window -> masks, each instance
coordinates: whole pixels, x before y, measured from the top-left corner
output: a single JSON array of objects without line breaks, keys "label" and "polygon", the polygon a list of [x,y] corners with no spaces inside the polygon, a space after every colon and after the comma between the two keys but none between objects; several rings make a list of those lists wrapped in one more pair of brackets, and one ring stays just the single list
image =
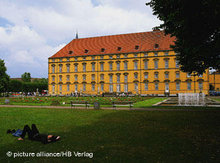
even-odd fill
[{"label": "window", "polygon": [[198,76],[199,78],[203,77],[203,74],[199,74]]},{"label": "window", "polygon": [[176,72],[176,78],[180,78],[180,73],[178,72]]},{"label": "window", "polygon": [[121,88],[120,84],[117,84],[117,92],[121,92]]},{"label": "window", "polygon": [[138,79],[138,73],[134,73],[134,78],[137,79]]},{"label": "window", "polygon": [[112,83],[113,81],[113,76],[111,75],[109,75],[109,82]]},{"label": "window", "polygon": [[138,83],[134,83],[134,87],[136,92],[138,91]]},{"label": "window", "polygon": [[72,54],[73,52],[74,51],[69,51],[69,54]]},{"label": "window", "polygon": [[189,73],[187,73],[187,78],[190,78],[191,76],[191,74]]},{"label": "window", "polygon": [[88,53],[90,51],[86,49],[85,48],[85,53]]},{"label": "window", "polygon": [[92,60],[95,60],[95,56],[92,56]]},{"label": "window", "polygon": [[167,71],[165,74],[165,79],[168,79],[169,77],[169,73]]},{"label": "window", "polygon": [[124,70],[127,70],[128,69],[128,65],[127,62],[128,61],[124,62]]},{"label": "window", "polygon": [[87,84],[83,83],[83,91],[86,91],[86,85]]},{"label": "window", "polygon": [[191,82],[187,82],[187,90],[191,90]]},{"label": "window", "polygon": [[62,85],[60,85],[59,90],[62,91]]},{"label": "window", "polygon": [[60,62],[62,62],[62,58],[61,57]]},{"label": "window", "polygon": [[100,59],[104,59],[104,56],[100,56]]},{"label": "window", "polygon": [[158,73],[155,73],[154,76],[155,79],[158,79],[158,75],[159,77]]},{"label": "window", "polygon": [[59,72],[62,73],[62,65],[59,65]]},{"label": "window", "polygon": [[118,58],[120,58],[120,55],[115,56]]},{"label": "window", "polygon": [[158,60],[154,60],[154,68],[157,69],[158,69]]},{"label": "window", "polygon": [[95,84],[93,82],[92,87],[92,91],[95,91]]},{"label": "window", "polygon": [[78,81],[78,75],[73,76],[75,77],[75,81]]},{"label": "window", "polygon": [[86,72],[86,63],[83,63],[83,72]]},{"label": "window", "polygon": [[180,90],[180,82],[176,82],[176,90]]},{"label": "window", "polygon": [[52,85],[52,91],[54,94],[55,90],[55,85]]},{"label": "window", "polygon": [[70,76],[68,74],[66,77],[67,82],[68,81],[70,80]]},{"label": "window", "polygon": [[120,62],[117,62],[117,69],[119,72],[120,68]]},{"label": "window", "polygon": [[158,56],[158,53],[156,52],[155,51],[154,56]]},{"label": "window", "polygon": [[66,58],[67,61],[70,61],[70,58]]},{"label": "window", "polygon": [[169,83],[167,81],[165,84],[165,90],[169,90]]},{"label": "window", "polygon": [[124,75],[124,83],[127,83],[128,81],[128,76],[126,75]]},{"label": "window", "polygon": [[144,79],[148,79],[148,73],[144,73]]},{"label": "window", "polygon": [[129,56],[126,54],[124,54],[124,58],[127,58]]},{"label": "window", "polygon": [[154,46],[155,48],[159,48],[159,44],[155,44]]},{"label": "window", "polygon": [[92,63],[92,70],[94,73],[95,69],[95,63]]},{"label": "window", "polygon": [[168,56],[168,52],[165,52],[164,55],[167,56]]},{"label": "window", "polygon": [[203,82],[199,82],[199,90],[203,90]]},{"label": "window", "polygon": [[86,57],[83,57],[83,60],[86,60]]},{"label": "window", "polygon": [[124,87],[124,92],[128,92],[128,84],[125,84]]},{"label": "window", "polygon": [[92,74],[92,80],[95,80],[95,74]]},{"label": "window", "polygon": [[120,83],[120,74],[117,74],[117,83]]},{"label": "window", "polygon": [[59,79],[59,81],[62,82],[62,76],[60,74]]},{"label": "window", "polygon": [[149,90],[148,89],[148,83],[145,83],[145,91]]},{"label": "window", "polygon": [[135,47],[135,50],[138,50],[139,48],[139,46],[137,44]]},{"label": "window", "polygon": [[169,67],[169,60],[165,60],[165,68],[168,69]]},{"label": "window", "polygon": [[78,84],[75,84],[75,92],[79,91],[78,90]]},{"label": "window", "polygon": [[109,71],[112,71],[112,62],[110,62],[109,65]]},{"label": "window", "polygon": [[109,86],[109,91],[112,92],[113,92],[113,85],[111,83]]},{"label": "window", "polygon": [[157,83],[155,83],[155,90],[158,90],[159,84]]},{"label": "window", "polygon": [[52,65],[52,73],[55,73],[55,65]]},{"label": "window", "polygon": [[113,56],[111,55],[110,54],[109,59],[113,59]]},{"label": "window", "polygon": [[75,64],[74,67],[75,72],[78,72],[78,64]]},{"label": "window", "polygon": [[148,61],[146,60],[144,60],[144,68],[145,70],[148,69]]},{"label": "window", "polygon": [[55,62],[55,59],[52,59],[52,62]]},{"label": "window", "polygon": [[83,75],[83,79],[85,82],[86,78],[86,75],[84,73]]},{"label": "window", "polygon": [[70,87],[69,86],[71,85],[67,84],[67,90],[69,93]]},{"label": "window", "polygon": [[69,64],[65,65],[67,66],[67,72],[71,71],[70,70],[70,65]]},{"label": "window", "polygon": [[118,47],[118,51],[121,51],[122,48],[120,47]]},{"label": "window", "polygon": [[147,57],[148,55],[148,53],[144,53],[144,57]]},{"label": "window", "polygon": [[136,54],[134,54],[134,57],[137,58],[139,56]]},{"label": "window", "polygon": [[101,91],[104,91],[104,85],[105,84],[101,83]]},{"label": "window", "polygon": [[74,57],[74,60],[77,61],[79,59],[76,57]]},{"label": "window", "polygon": [[104,71],[104,63],[100,63],[100,70],[103,71]]},{"label": "window", "polygon": [[105,50],[105,48],[101,48],[101,52],[104,52]]},{"label": "window", "polygon": [[136,60],[134,63],[134,70],[137,70],[138,68],[138,62]]},{"label": "window", "polygon": [[52,81],[55,81],[55,76],[52,76]]},{"label": "window", "polygon": [[100,76],[100,80],[104,80],[104,74],[101,74]]},{"label": "window", "polygon": [[177,60],[175,60],[175,67],[178,68],[179,68],[179,61]]}]

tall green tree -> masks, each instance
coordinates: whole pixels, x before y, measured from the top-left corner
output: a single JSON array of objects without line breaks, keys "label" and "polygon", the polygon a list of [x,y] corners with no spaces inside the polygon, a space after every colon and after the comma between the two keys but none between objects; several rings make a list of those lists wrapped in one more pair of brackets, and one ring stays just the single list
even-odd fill
[{"label": "tall green tree", "polygon": [[22,92],[23,86],[23,82],[18,80],[10,80],[9,85],[9,91],[12,92]]},{"label": "tall green tree", "polygon": [[0,92],[3,93],[1,92],[6,92],[8,88],[9,82],[9,77],[6,72],[7,70],[6,66],[5,65],[4,60],[1,60],[0,58]]},{"label": "tall green tree", "polygon": [[216,69],[220,69],[220,20],[219,22],[220,14],[220,0],[152,0],[148,3],[145,4],[148,5],[153,9],[153,14],[157,16],[163,22],[160,26],[155,28],[163,29],[166,34],[170,34],[176,37],[175,45],[171,47],[177,52],[177,58],[182,66],[181,65],[181,69],[186,72],[197,72],[200,74],[204,72],[207,68],[212,67]]},{"label": "tall green tree", "polygon": [[29,72],[25,72],[24,75],[23,73],[21,77],[23,82],[31,82],[31,74]]}]

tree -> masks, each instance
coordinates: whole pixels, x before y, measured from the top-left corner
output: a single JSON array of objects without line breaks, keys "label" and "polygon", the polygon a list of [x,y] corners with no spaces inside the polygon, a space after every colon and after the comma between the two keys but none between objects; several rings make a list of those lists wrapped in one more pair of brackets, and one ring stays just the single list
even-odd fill
[{"label": "tree", "polygon": [[0,58],[0,93],[5,92],[7,91],[9,83],[9,77],[6,72],[7,70],[6,66],[5,65],[4,60],[1,60]]},{"label": "tree", "polygon": [[165,34],[169,34],[176,37],[175,45],[172,47],[177,54],[177,58],[181,65],[181,69],[186,72],[196,72],[202,74],[207,68],[212,67],[216,69],[220,69],[220,23],[219,19],[220,15],[220,4],[219,0],[165,0],[151,0],[150,2],[145,4],[153,8],[153,15],[157,15],[158,18],[164,22],[157,28],[165,30]]},{"label": "tree", "polygon": [[23,88],[23,82],[18,80],[10,80],[9,85],[9,91],[12,92],[21,92]]},{"label": "tree", "polygon": [[29,72],[25,72],[24,75],[23,73],[21,77],[23,82],[31,82],[31,74]]}]

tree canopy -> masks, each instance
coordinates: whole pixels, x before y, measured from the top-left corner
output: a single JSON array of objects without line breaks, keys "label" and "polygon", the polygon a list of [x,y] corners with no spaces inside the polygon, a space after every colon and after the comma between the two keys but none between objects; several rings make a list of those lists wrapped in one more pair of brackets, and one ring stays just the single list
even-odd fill
[{"label": "tree canopy", "polygon": [[23,82],[31,82],[31,74],[29,72],[25,72],[24,75],[23,73],[21,77]]},{"label": "tree canopy", "polygon": [[220,4],[219,0],[165,0],[152,0],[148,3],[145,4],[148,5],[153,9],[153,14],[157,16],[163,22],[160,26],[155,28],[163,29],[165,32],[165,34],[169,34],[176,37],[175,45],[172,47],[177,54],[177,58],[181,65],[181,69],[186,72],[196,72],[202,74],[207,68],[212,67],[216,69],[220,69],[220,20],[219,22],[220,14]]},{"label": "tree canopy", "polygon": [[6,72],[7,70],[6,66],[5,65],[4,60],[1,60],[0,58],[0,92],[5,92],[7,90],[9,81],[9,77]]}]

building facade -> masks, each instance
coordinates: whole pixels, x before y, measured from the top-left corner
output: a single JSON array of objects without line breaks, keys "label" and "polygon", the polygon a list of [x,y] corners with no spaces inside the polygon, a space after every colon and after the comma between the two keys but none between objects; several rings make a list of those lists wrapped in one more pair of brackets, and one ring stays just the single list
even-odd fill
[{"label": "building facade", "polygon": [[51,57],[48,59],[48,72],[49,94],[54,95],[60,94],[64,95],[74,93],[92,94],[92,95],[110,92],[123,93],[129,93],[143,95],[163,95],[166,91],[174,95],[178,93],[193,92],[202,92],[208,95],[209,85],[209,77],[207,72],[200,76],[194,76],[180,71],[180,66],[176,59],[176,55],[170,47],[174,42],[175,38],[165,35],[163,31],[150,31],[152,32],[147,32],[127,34],[107,36],[75,39],[73,40],[63,48]]}]

